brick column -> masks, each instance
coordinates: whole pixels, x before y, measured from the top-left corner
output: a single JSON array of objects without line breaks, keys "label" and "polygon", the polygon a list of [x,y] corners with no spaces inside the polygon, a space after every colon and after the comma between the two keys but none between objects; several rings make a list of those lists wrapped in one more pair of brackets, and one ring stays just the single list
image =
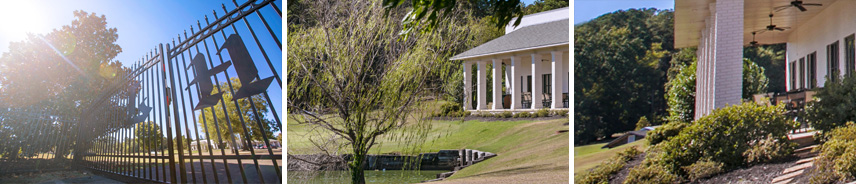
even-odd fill
[{"label": "brick column", "polygon": [[492,59],[492,66],[493,70],[492,75],[493,79],[492,80],[492,92],[493,100],[492,109],[494,110],[503,109],[502,103],[503,99],[502,92],[502,64],[500,59]]},{"label": "brick column", "polygon": [[487,87],[486,78],[486,72],[487,70],[485,61],[477,61],[478,68],[477,73],[477,79],[478,83],[477,90],[478,95],[477,96],[477,110],[482,110],[487,109],[486,92],[486,85]]},{"label": "brick column", "polygon": [[[714,75],[713,108],[721,108],[730,105],[740,104],[742,97],[742,73],[743,69],[742,65],[743,53],[744,0],[720,0],[716,2],[716,8],[715,19],[716,29],[714,69]],[[708,111],[703,114],[711,113]]]},{"label": "brick column", "polygon": [[464,97],[463,104],[464,110],[471,110],[472,108],[471,101],[472,103],[472,96],[471,92],[472,90],[472,72],[471,74],[472,63],[470,62],[464,62],[462,67],[463,71],[464,89]]}]

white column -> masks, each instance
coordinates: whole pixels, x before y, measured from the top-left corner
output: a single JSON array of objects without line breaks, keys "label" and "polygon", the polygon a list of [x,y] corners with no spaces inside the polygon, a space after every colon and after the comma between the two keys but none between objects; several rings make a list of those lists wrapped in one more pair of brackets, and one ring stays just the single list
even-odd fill
[{"label": "white column", "polygon": [[502,68],[502,64],[500,59],[492,59],[492,64],[493,70],[492,74],[493,78],[492,83],[492,92],[493,100],[492,109],[494,110],[503,109],[502,102],[503,101],[502,94],[502,72],[503,74]]},{"label": "white column", "polygon": [[563,79],[559,79],[563,77],[563,67],[562,65],[564,61],[562,56],[563,52],[561,51],[551,51],[551,81],[552,85],[551,86],[552,89],[551,94],[551,108],[553,109],[562,108],[563,104],[562,103],[562,87],[564,84]]},{"label": "white column", "polygon": [[477,61],[478,68],[477,73],[477,80],[478,84],[477,89],[477,110],[483,110],[487,108],[486,93],[486,70],[486,62],[484,61]]},{"label": "white column", "polygon": [[505,79],[504,84],[506,88],[506,90],[504,94],[511,94],[513,83],[513,76],[511,70],[511,64],[507,62],[503,64],[503,65],[505,69]]},{"label": "white column", "polygon": [[521,95],[521,90],[523,89],[521,83],[524,81],[520,81],[520,75],[522,75],[521,60],[521,56],[512,56],[511,59],[510,68],[506,69],[511,71],[510,77],[508,77],[508,81],[511,81],[511,93],[512,99],[510,109],[520,109],[522,105],[521,104],[522,100]]},{"label": "white column", "polygon": [[539,54],[533,53],[531,55],[531,59],[532,87],[532,104],[531,109],[539,109],[543,107],[542,100],[542,95],[541,73],[540,66],[541,62],[541,58]]},{"label": "white column", "polygon": [[472,98],[472,93],[471,95],[472,87],[472,77],[471,73],[472,63],[470,62],[464,62],[462,67],[463,71],[464,89],[464,98],[463,102],[464,110],[471,110],[472,108],[471,102]]}]

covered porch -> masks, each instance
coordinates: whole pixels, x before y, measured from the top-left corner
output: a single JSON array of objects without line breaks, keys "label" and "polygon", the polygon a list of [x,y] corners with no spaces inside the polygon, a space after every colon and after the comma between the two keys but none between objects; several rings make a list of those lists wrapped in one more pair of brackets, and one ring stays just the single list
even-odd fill
[{"label": "covered porch", "polygon": [[[525,26],[521,24],[521,28],[509,31],[504,35],[453,57],[451,60],[463,60],[463,74],[464,92],[463,109],[469,111],[494,112],[512,111],[519,112],[543,109],[560,110],[567,110],[569,106],[569,77],[570,73],[569,48],[569,20],[566,12],[563,18],[547,18],[552,20],[528,20],[542,22]],[[557,9],[558,14],[563,10]],[[551,14],[547,12],[538,14]]]}]

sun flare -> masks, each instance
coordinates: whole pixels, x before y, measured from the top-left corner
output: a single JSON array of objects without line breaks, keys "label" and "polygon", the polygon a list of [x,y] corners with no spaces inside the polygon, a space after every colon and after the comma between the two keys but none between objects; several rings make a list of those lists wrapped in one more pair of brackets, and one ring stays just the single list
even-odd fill
[{"label": "sun flare", "polygon": [[19,40],[24,38],[28,32],[37,34],[47,32],[49,31],[42,31],[45,30],[46,16],[43,9],[40,9],[40,5],[33,1],[0,1],[0,38],[5,38],[13,40]]}]

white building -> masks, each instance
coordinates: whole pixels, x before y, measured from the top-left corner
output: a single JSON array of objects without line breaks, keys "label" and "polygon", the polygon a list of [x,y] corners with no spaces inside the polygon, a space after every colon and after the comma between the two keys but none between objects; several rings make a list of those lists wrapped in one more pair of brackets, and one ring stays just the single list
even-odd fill
[{"label": "white building", "polygon": [[[569,77],[570,73],[569,48],[569,7],[552,10],[524,16],[519,27],[507,26],[505,35],[455,56],[450,60],[463,60],[463,67],[465,92],[464,109],[469,110],[502,111],[530,111],[544,108],[555,109],[567,109],[569,104]],[[492,83],[486,83],[487,64],[492,64]],[[502,98],[492,98],[492,105],[488,108],[487,93],[487,86],[492,87],[492,96]],[[473,66],[478,67],[476,73],[471,72]],[[477,88],[475,97],[472,93],[473,87]],[[503,75],[507,78],[507,82],[503,82]],[[504,93],[501,86],[507,89]],[[473,83],[474,76],[477,81]],[[505,72],[501,72],[504,66]],[[475,104],[471,104],[474,98]]]},{"label": "white building", "polygon": [[[801,1],[787,0],[675,0],[675,48],[698,46],[697,88],[696,99],[696,119],[710,113],[713,109],[740,103],[742,90],[742,69],[743,47],[749,45],[753,40],[752,32],[756,32],[755,41],[762,44],[787,43],[786,61],[787,89],[790,93],[822,86],[830,72],[837,72],[842,76],[856,70],[856,48],[854,48],[854,35],[856,28],[856,1],[850,0],[805,0]],[[780,29],[766,30],[771,23]],[[821,4],[820,6],[807,4]]]}]

